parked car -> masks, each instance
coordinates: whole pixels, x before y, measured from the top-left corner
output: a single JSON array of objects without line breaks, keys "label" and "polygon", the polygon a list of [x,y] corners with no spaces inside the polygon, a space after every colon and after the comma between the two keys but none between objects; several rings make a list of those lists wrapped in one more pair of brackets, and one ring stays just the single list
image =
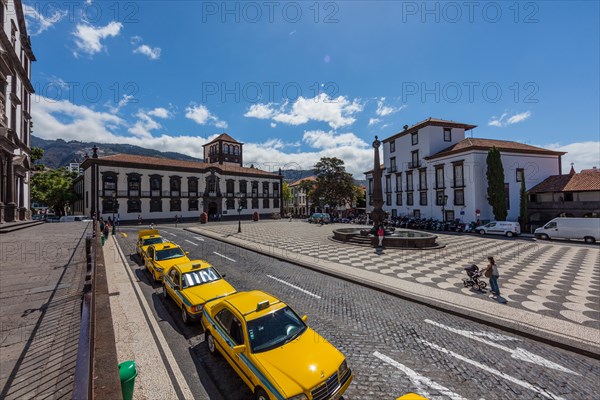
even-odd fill
[{"label": "parked car", "polygon": [[154,244],[149,246],[146,252],[145,264],[146,268],[150,273],[154,281],[163,281],[163,272],[176,264],[188,262],[190,261],[187,256],[190,252],[184,252],[182,248],[174,243],[169,242],[168,242]]},{"label": "parked car", "polygon": [[311,223],[320,223],[322,222],[327,224],[331,222],[330,214],[326,213],[314,213],[309,217],[308,222]]},{"label": "parked car", "polygon": [[578,239],[583,240],[587,243],[595,243],[596,241],[600,241],[600,218],[554,218],[542,227],[536,229],[534,233],[536,238],[545,239]]},{"label": "parked car", "polygon": [[271,295],[261,291],[237,293],[205,304],[201,321],[205,331],[205,337],[208,349],[211,354],[220,352],[254,394],[256,399],[264,400],[273,399],[339,399],[351,383],[353,376],[344,356],[340,351],[305,324],[306,316],[300,318],[289,306]]},{"label": "parked car", "polygon": [[168,240],[160,236],[158,229],[147,229],[138,231],[138,241],[136,245],[136,254],[140,257],[141,261],[145,262],[145,255],[147,250],[150,245],[168,242]]},{"label": "parked car", "polygon": [[60,216],[52,215],[47,215],[45,219],[46,222],[60,222]]},{"label": "parked car", "polygon": [[212,265],[202,260],[193,260],[186,263],[176,265],[167,270],[164,275],[163,284],[163,294],[165,298],[171,297],[180,308],[182,321],[186,324],[200,319],[205,302],[214,300],[234,293],[237,291],[224,279],[225,275],[220,275]]},{"label": "parked car", "polygon": [[67,215],[69,216],[64,216],[60,217],[59,222],[89,222],[93,220],[88,217],[83,216],[79,215],[80,216]]},{"label": "parked car", "polygon": [[518,222],[504,221],[494,221],[485,225],[479,226],[475,228],[475,231],[483,235],[486,234],[491,234],[504,235],[508,237],[517,236],[521,234],[520,225]]}]

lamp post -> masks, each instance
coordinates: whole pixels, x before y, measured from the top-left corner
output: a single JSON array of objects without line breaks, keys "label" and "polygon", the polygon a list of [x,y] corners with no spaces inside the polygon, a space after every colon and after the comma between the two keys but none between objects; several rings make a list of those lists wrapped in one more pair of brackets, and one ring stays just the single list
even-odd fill
[{"label": "lamp post", "polygon": [[444,224],[446,222],[445,217],[445,207],[447,203],[448,195],[445,195],[441,196],[440,194],[439,198],[441,203],[442,209],[442,216]]},{"label": "lamp post", "polygon": [[238,233],[241,233],[241,213],[243,209],[242,205],[240,200],[240,204],[238,208]]}]

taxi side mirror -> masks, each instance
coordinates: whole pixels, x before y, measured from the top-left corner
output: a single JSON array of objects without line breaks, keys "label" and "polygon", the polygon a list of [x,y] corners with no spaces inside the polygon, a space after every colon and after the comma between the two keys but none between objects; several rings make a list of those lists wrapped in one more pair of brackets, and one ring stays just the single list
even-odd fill
[{"label": "taxi side mirror", "polygon": [[301,317],[302,321],[306,323],[306,322],[308,318],[308,317],[309,316],[305,315]]},{"label": "taxi side mirror", "polygon": [[222,274],[221,277],[224,278],[226,277],[226,274]]},{"label": "taxi side mirror", "polygon": [[238,354],[242,353],[246,350],[246,346],[244,345],[233,346],[233,352],[234,354]]},{"label": "taxi side mirror", "polygon": [[186,251],[185,254],[186,256],[190,254],[189,251]]}]

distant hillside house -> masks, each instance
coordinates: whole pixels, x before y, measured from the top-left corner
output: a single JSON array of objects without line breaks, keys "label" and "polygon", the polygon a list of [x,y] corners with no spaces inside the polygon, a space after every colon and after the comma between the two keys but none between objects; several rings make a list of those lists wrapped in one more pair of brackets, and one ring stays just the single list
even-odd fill
[{"label": "distant hillside house", "polygon": [[162,158],[121,154],[98,157],[96,148],[93,156],[81,164],[84,174],[74,181],[74,191],[78,199],[74,205],[74,214],[95,215],[96,211],[105,219],[118,215],[121,221],[136,221],[139,215],[144,222],[159,221],[173,221],[176,215],[180,218],[197,220],[202,212],[206,212],[210,218],[238,219],[238,207],[242,207],[241,216],[247,218],[258,212],[262,218],[270,218],[281,213],[281,195],[282,175],[242,166],[242,144],[225,133],[204,145],[205,162],[186,161]]},{"label": "distant hillside house", "polygon": [[600,217],[600,172],[597,168],[589,169],[576,173],[572,165],[569,175],[552,175],[528,191],[528,216],[533,227],[539,227],[555,217]]},{"label": "distant hillside house", "polygon": [[[561,172],[561,156],[566,153],[553,151],[516,142],[476,138],[465,138],[465,133],[477,126],[458,122],[429,118],[383,140],[382,186],[383,190],[384,210],[392,216],[405,216],[451,220],[459,219],[463,222],[495,220],[487,198],[487,151],[494,146],[500,150],[504,171],[508,220],[517,221],[519,214],[520,186],[521,180],[525,179],[527,189],[536,185],[548,177]],[[367,202],[367,213],[373,209],[372,200],[373,170],[364,172],[368,181]]]},{"label": "distant hillside house", "polygon": [[31,219],[30,202],[30,130],[31,124],[30,99],[34,89],[30,81],[31,71],[31,62],[36,61],[28,35],[21,1],[0,1],[0,22],[2,26],[0,33],[0,223]]}]

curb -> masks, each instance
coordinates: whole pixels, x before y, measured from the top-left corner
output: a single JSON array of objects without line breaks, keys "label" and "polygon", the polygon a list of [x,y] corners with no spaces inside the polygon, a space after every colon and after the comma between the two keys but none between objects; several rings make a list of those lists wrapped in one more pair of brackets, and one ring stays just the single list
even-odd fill
[{"label": "curb", "polygon": [[197,228],[184,228],[184,230],[209,237],[215,240],[227,243],[283,261],[287,262],[372,289],[441,311],[465,318],[475,322],[485,324],[509,333],[538,341],[595,359],[600,359],[600,331],[595,343],[582,341],[570,336],[558,334],[528,325],[524,325],[525,321],[518,321],[499,318],[465,307],[409,292],[398,288],[350,274],[345,274],[330,268],[323,263],[318,267],[300,259],[289,258],[278,254],[274,251],[269,251],[262,248],[249,245],[245,240],[237,239],[233,240],[218,233]]}]

